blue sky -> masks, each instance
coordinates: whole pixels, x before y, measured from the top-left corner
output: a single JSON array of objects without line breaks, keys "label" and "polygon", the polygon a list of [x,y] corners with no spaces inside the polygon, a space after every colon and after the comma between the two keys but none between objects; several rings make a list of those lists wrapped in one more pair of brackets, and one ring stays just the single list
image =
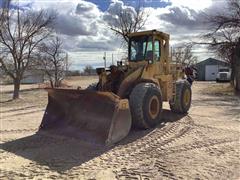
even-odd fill
[{"label": "blue sky", "polygon": [[[124,4],[135,7],[139,5],[139,3],[144,7],[163,8],[166,8],[164,7],[168,6],[172,4],[170,1],[156,0],[123,0]],[[88,1],[98,5],[99,9],[103,10],[101,11],[106,11],[108,8],[111,2],[111,0],[86,0]]]},{"label": "blue sky", "polygon": [[[134,7],[138,6],[139,4],[144,7],[162,8],[164,8],[171,5],[172,4],[170,0],[122,0],[122,2],[126,5]],[[87,1],[96,4],[101,11],[106,11],[111,3],[113,1],[111,0],[85,0]],[[65,1],[63,0],[18,0],[23,4],[20,6],[30,7],[32,3],[32,2],[43,1],[56,1],[54,2],[61,1]],[[0,7],[1,7],[3,2],[7,0],[0,0]],[[14,8],[17,6],[11,6]]]}]

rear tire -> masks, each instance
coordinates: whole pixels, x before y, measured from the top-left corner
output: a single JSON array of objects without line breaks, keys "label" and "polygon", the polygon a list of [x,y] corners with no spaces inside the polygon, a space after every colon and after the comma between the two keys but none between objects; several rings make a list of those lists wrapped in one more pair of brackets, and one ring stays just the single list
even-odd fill
[{"label": "rear tire", "polygon": [[130,108],[132,116],[133,126],[138,127],[136,128],[146,129],[157,126],[161,121],[162,107],[162,94],[160,88],[156,85],[152,83],[141,83],[137,85],[136,85],[130,95],[130,101],[129,99]]},{"label": "rear tire", "polygon": [[188,112],[189,108],[190,110],[192,95],[191,86],[186,80],[176,81],[176,94],[174,100],[173,100],[169,102],[171,110],[174,112],[183,114]]}]

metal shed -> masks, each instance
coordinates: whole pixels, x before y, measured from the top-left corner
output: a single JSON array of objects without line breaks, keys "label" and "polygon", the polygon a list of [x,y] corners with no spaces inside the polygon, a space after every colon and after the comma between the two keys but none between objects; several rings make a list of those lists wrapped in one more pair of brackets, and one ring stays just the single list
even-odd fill
[{"label": "metal shed", "polygon": [[224,67],[229,66],[229,64],[223,61],[212,58],[209,58],[196,64],[197,73],[198,73],[197,79],[201,81],[215,81],[216,79],[216,77],[220,67]]}]

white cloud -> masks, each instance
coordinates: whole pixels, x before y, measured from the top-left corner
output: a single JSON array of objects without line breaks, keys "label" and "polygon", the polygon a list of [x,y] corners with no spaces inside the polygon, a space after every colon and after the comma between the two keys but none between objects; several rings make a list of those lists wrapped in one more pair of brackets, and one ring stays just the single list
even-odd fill
[{"label": "white cloud", "polygon": [[170,1],[172,4],[172,6],[178,6],[176,7],[183,6],[190,8],[194,10],[202,10],[211,6],[212,4],[212,0],[170,0]]},{"label": "white cloud", "polygon": [[73,1],[69,0],[59,1],[37,1],[35,0],[32,5],[32,8],[36,10],[43,9],[51,9],[55,10],[58,14],[57,21],[56,19],[55,27],[56,31],[64,35],[76,36],[81,35],[95,35],[98,31],[98,24],[100,20],[100,17],[102,13],[97,7],[95,4],[81,0],[77,0]]},{"label": "white cloud", "polygon": [[134,15],[136,15],[136,12],[134,8],[133,7],[124,5],[124,3],[123,2],[118,0],[114,0],[110,5],[106,12],[105,12],[103,16],[103,20],[110,24],[115,24],[117,23],[117,19],[120,18],[117,16],[123,12],[127,14],[129,19],[133,18]]},{"label": "white cloud", "polygon": [[[93,60],[90,63],[102,62],[102,55],[104,51],[110,51],[116,53],[116,49],[121,47],[121,40],[115,37],[107,25],[107,22],[113,22],[116,18],[116,12],[123,10],[127,10],[131,12],[135,12],[133,8],[124,4],[121,0],[111,0],[111,4],[106,12],[101,11],[96,4],[82,0],[33,0],[20,0],[21,2],[32,3],[32,8],[36,10],[43,9],[54,9],[58,11],[59,15],[55,28],[60,33],[63,40],[65,49],[71,52],[71,56],[74,60],[74,64],[81,64],[84,58],[79,58],[81,56],[87,58],[81,53],[76,53],[79,52],[97,52],[95,53],[90,53],[88,58]],[[209,8],[208,12],[214,12],[216,7],[218,8],[223,7],[224,1],[214,0],[165,0],[173,5],[162,8],[145,8],[145,11],[150,15],[144,29],[155,29],[171,34],[171,45],[176,45],[187,41],[198,40],[198,35],[204,32],[204,25],[200,23],[201,19],[199,15],[203,9],[204,11]],[[203,58],[202,54],[198,54],[201,61]],[[205,51],[202,47],[198,47],[198,50]],[[73,56],[75,52],[77,55]],[[101,59],[99,56],[101,53]]]}]

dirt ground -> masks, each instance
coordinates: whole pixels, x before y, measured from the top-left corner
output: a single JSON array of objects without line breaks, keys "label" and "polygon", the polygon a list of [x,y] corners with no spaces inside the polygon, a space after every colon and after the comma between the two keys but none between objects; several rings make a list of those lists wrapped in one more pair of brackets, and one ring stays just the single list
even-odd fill
[{"label": "dirt ground", "polygon": [[[164,122],[154,129],[142,131],[136,130],[132,130],[129,136],[114,146],[108,147],[96,146],[78,139],[43,133],[35,134],[41,121],[47,101],[47,95],[45,91],[37,88],[23,89],[21,93],[21,99],[14,101],[9,101],[11,94],[10,87],[4,91],[4,86],[1,86],[0,113],[1,122],[0,131],[1,136],[0,143],[0,179],[118,179],[225,179],[240,179],[240,160],[239,156],[240,144],[240,98],[232,93],[228,89],[228,84],[223,83],[217,84],[213,82],[196,82],[193,86],[193,98],[191,110],[188,115],[179,115],[171,113],[167,104],[164,105]],[[80,86],[85,87],[90,83],[96,81],[96,79],[83,79],[79,80]],[[76,79],[71,79],[70,85],[79,85]]]}]

